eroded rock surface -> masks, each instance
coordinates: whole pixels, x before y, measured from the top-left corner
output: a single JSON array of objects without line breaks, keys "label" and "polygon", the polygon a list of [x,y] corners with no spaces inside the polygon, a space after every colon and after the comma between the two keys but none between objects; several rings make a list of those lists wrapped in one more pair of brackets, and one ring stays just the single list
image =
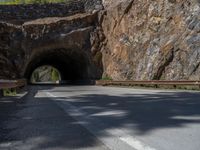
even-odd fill
[{"label": "eroded rock surface", "polygon": [[[18,73],[16,61],[20,61],[22,60],[18,57],[20,57],[21,54],[23,57],[23,53],[20,48],[20,44],[21,32],[20,26],[15,25],[7,23],[2,22],[1,24],[0,22],[0,71],[0,78],[2,79],[7,78],[5,79],[16,78],[18,75],[19,77],[19,71]],[[15,38],[16,36],[18,39],[19,40],[14,40]]]},{"label": "eroded rock surface", "polygon": [[120,0],[115,1],[115,6],[113,0],[104,0],[104,4],[106,9],[103,18],[102,26],[104,34],[106,37],[102,50],[103,56],[104,76],[108,76],[116,80],[133,79],[133,80],[156,79],[167,79],[171,80],[188,79],[200,80],[200,18],[200,1],[196,0]]}]

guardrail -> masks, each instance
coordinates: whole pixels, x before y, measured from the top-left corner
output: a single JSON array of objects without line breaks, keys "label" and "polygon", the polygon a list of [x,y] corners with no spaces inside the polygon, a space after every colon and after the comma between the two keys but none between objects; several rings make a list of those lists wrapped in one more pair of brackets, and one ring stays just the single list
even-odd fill
[{"label": "guardrail", "polygon": [[173,86],[175,87],[179,85],[188,86],[199,86],[200,89],[200,81],[198,81],[192,80],[194,81],[188,80],[175,81],[169,80],[154,80],[138,81],[133,81],[129,80],[125,81],[120,81],[104,80],[97,80],[96,83],[96,85],[100,85],[104,86],[113,85],[127,86],[142,85],[153,85],[157,87],[159,85],[166,85]]},{"label": "guardrail", "polygon": [[[22,87],[26,86],[27,84],[27,83],[26,79],[20,79],[18,80],[0,80],[0,91],[1,91],[3,96],[10,95],[16,95],[16,89]],[[15,94],[10,94],[10,93],[14,93]],[[7,93],[9,94],[6,94]]]},{"label": "guardrail", "polygon": [[25,86],[27,83],[26,79],[21,79],[17,80],[0,80],[0,89],[14,88],[21,87]]},{"label": "guardrail", "polygon": [[95,80],[62,80],[60,81],[54,81],[56,82],[52,81],[48,81],[46,82],[47,81],[43,82],[32,82],[28,84],[35,85],[95,85]]}]

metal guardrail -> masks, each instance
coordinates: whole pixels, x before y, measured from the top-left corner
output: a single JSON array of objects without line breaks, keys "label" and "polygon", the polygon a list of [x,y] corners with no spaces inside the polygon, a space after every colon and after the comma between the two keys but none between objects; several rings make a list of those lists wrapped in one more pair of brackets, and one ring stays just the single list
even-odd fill
[{"label": "metal guardrail", "polygon": [[26,79],[20,79],[18,80],[0,80],[0,90],[4,89],[8,89],[20,87],[26,86],[27,82]]},{"label": "metal guardrail", "polygon": [[123,85],[127,86],[142,85],[156,85],[154,86],[163,85],[170,85],[175,87],[179,85],[188,86],[199,86],[200,88],[200,81],[198,81],[192,80],[194,81],[188,80],[175,81],[169,80],[155,80],[133,81],[129,80],[125,81],[120,81],[104,80],[97,80],[96,83],[96,85],[100,85],[104,86],[111,85],[120,85],[124,86]]},{"label": "metal guardrail", "polygon": [[26,86],[27,82],[26,79],[20,79],[18,80],[0,80],[0,97],[3,96],[16,96],[17,92],[17,88],[23,87]]},{"label": "metal guardrail", "polygon": [[43,82],[32,82],[28,84],[35,85],[95,85],[95,80],[62,80],[60,81],[55,81],[57,82],[52,81],[48,81],[46,82],[47,81]]}]

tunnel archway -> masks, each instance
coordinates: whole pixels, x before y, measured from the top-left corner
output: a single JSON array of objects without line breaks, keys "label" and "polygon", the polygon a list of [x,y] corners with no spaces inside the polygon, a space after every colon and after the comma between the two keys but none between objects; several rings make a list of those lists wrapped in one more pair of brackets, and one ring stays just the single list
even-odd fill
[{"label": "tunnel archway", "polygon": [[60,73],[61,79],[64,81],[75,81],[82,80],[80,81],[92,79],[89,72],[91,65],[90,57],[86,52],[82,51],[75,50],[61,49],[55,49],[53,50],[47,50],[35,52],[30,58],[30,59],[25,68],[24,76],[29,82],[30,84],[32,74],[36,68],[47,65],[56,68]]}]

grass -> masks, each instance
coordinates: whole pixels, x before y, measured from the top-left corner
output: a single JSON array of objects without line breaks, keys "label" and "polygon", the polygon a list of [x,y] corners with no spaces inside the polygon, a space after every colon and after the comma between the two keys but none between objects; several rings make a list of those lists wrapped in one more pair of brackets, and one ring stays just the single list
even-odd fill
[{"label": "grass", "polygon": [[114,80],[110,77],[108,76],[104,76],[100,79],[103,80],[111,80],[109,81]]}]

